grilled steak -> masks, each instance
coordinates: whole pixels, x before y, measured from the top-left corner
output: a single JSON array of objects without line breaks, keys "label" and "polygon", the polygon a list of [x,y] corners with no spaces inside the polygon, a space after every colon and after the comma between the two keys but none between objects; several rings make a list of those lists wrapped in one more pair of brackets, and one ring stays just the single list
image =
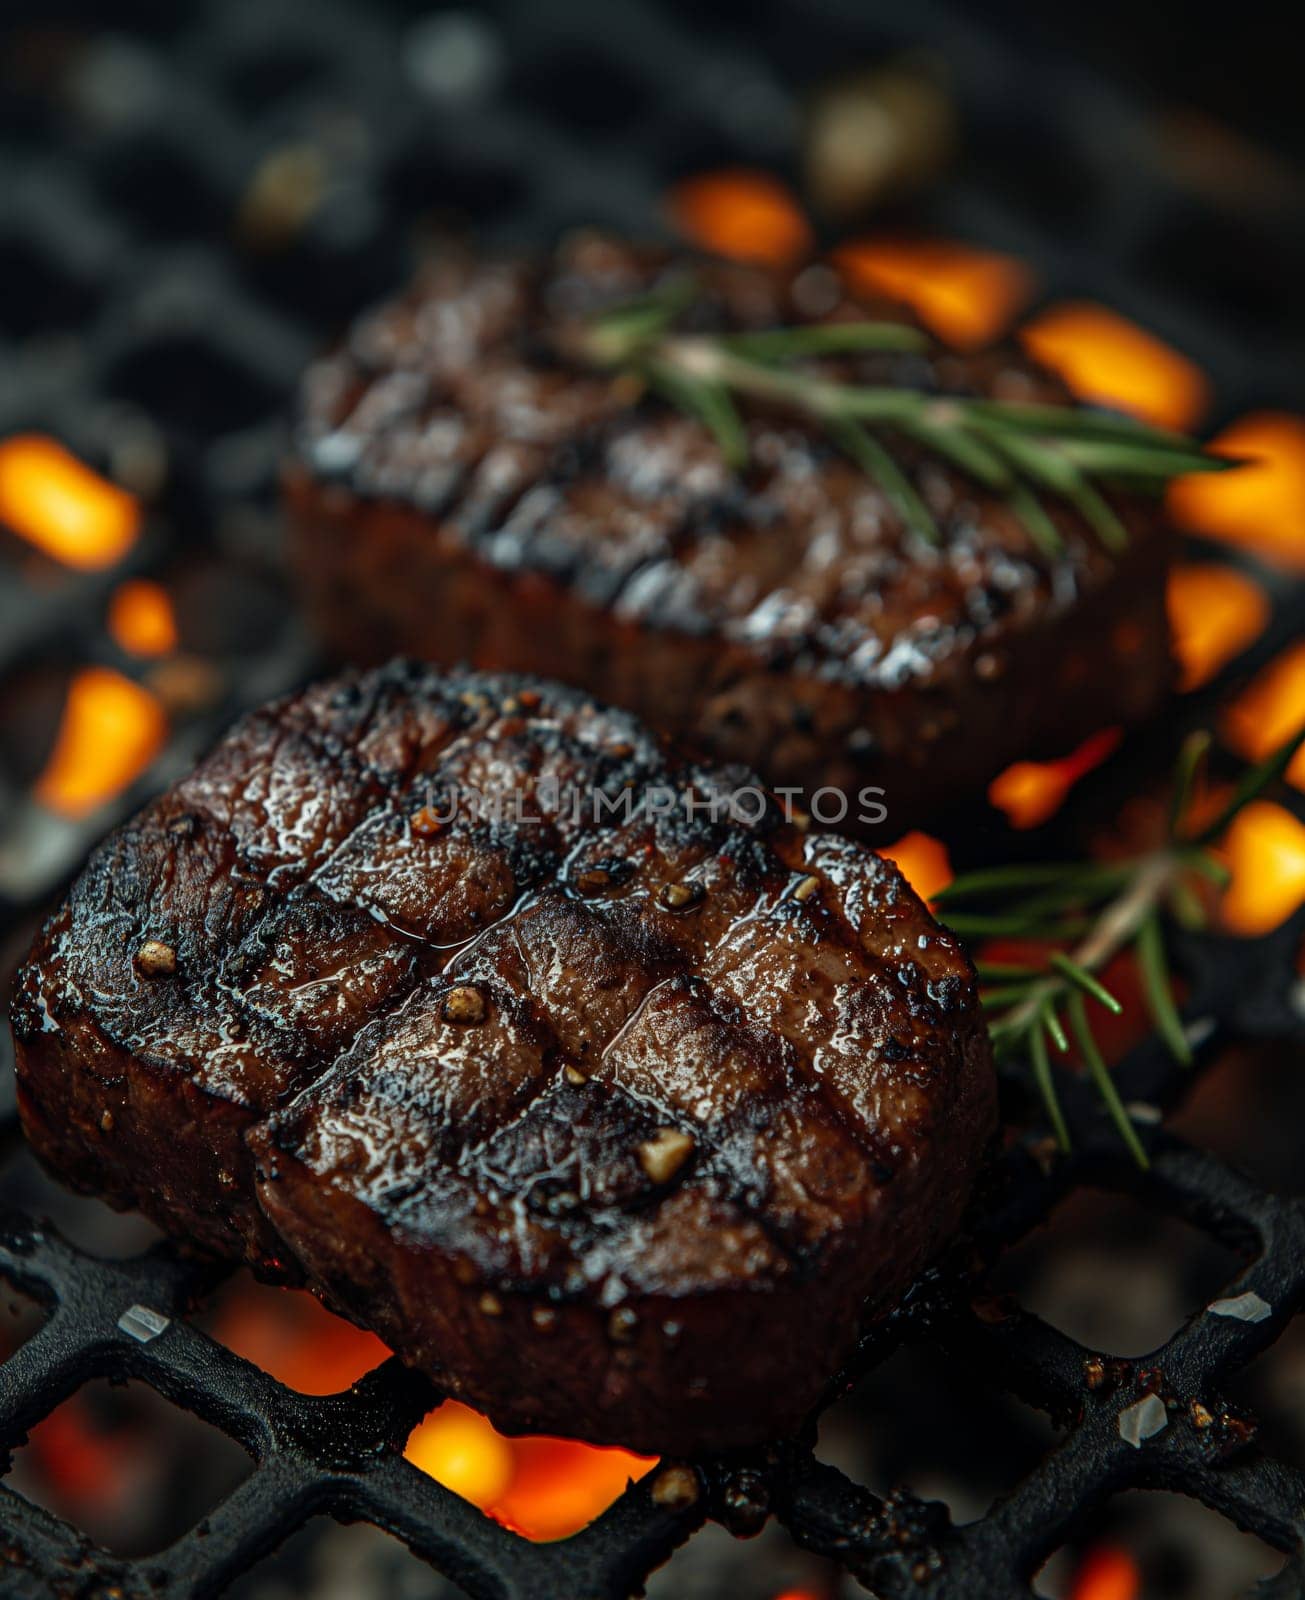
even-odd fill
[{"label": "grilled steak", "polygon": [[[581,318],[628,300],[680,264],[588,235],[537,265],[444,260],[403,299],[360,320],[340,350],[310,370],[288,484],[292,558],[319,629],[342,658],[374,662],[399,649],[434,660],[546,674],[587,688],[719,759],[746,761],[776,787],[886,790],[889,838],[967,800],[1012,759],[1063,753],[1101,726],[1145,718],[1171,681],[1163,586],[1172,540],[1160,517],[1140,502],[1116,502],[1131,535],[1122,555],[1110,555],[1068,505],[1047,500],[1066,550],[1056,561],[1039,554],[1005,500],[902,440],[893,447],[944,532],[940,550],[907,533],[890,499],[813,428],[787,415],[750,414],[751,468],[732,474],[707,429],[654,398],[567,362]],[[695,329],[746,329],[862,314],[823,267],[791,278],[741,266],[699,264]],[[859,381],[999,398],[1065,402],[1061,386],[1010,350],[980,356],[866,353],[840,366]],[[879,813],[852,800],[843,824]],[[816,809],[837,823],[840,803],[830,796]]]},{"label": "grilled steak", "polygon": [[672,1452],[733,1445],[796,1426],[852,1346],[861,1318],[889,1306],[955,1227],[994,1121],[994,1081],[970,963],[890,865],[852,840],[794,828],[747,774],[673,756],[634,719],[553,684],[401,664],[331,680],[247,717],[192,774],[101,845],[20,973],[14,1016],[22,1115],[30,1142],[67,1181],[143,1212],[197,1248],[247,1258],[267,1276],[302,1279],[499,1423]]}]

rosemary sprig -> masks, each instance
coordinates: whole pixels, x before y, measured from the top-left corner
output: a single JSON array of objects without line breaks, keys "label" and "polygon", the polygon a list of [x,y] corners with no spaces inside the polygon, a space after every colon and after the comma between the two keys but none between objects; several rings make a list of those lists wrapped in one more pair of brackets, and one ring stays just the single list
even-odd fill
[{"label": "rosemary sprig", "polygon": [[1222,886],[1227,874],[1209,850],[1240,811],[1281,776],[1305,740],[1305,728],[1258,765],[1248,769],[1213,822],[1196,828],[1188,825],[1193,791],[1211,741],[1209,733],[1197,732],[1185,742],[1176,767],[1166,840],[1159,848],[1115,862],[1065,862],[985,868],[957,879],[936,897],[942,917],[954,931],[969,939],[1011,935],[1045,945],[1045,951],[1018,963],[975,961],[996,1054],[1027,1060],[1059,1145],[1069,1149],[1069,1134],[1056,1086],[1051,1046],[1065,1055],[1072,1041],[1121,1137],[1141,1167],[1147,1165],[1145,1153],[1119,1096],[1092,1029],[1088,1001],[1118,1014],[1120,1003],[1101,980],[1101,971],[1123,951],[1134,954],[1153,1025],[1175,1060],[1189,1065],[1193,1055],[1177,1007],[1166,953],[1163,917],[1169,912],[1187,927],[1202,926],[1205,916],[1194,884],[1202,879]]},{"label": "rosemary sprig", "polygon": [[1037,546],[1050,558],[1062,553],[1063,541],[1042,497],[1049,496],[1072,504],[1107,547],[1118,551],[1128,540],[1125,526],[1100,490],[1103,483],[1158,493],[1177,474],[1225,470],[1233,461],[1210,456],[1193,439],[1122,416],[1073,408],[936,394],[908,387],[857,384],[811,363],[821,358],[877,351],[916,351],[928,348],[927,336],[903,324],[860,321],[713,334],[680,331],[677,325],[699,296],[692,279],[680,276],[649,296],[606,312],[588,324],[574,345],[579,358],[600,369],[629,372],[710,428],[731,467],[747,465],[748,435],[737,405],[743,399],[781,407],[817,421],[841,451],[881,487],[911,532],[932,545],[942,541],[935,518],[882,434],[897,434],[925,447],[1006,500]]}]

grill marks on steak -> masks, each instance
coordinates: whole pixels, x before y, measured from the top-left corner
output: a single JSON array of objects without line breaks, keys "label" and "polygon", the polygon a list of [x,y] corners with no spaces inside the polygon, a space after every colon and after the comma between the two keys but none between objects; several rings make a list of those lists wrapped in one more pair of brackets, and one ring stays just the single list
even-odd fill
[{"label": "grill marks on steak", "polygon": [[[501,1422],[667,1451],[734,1444],[796,1425],[853,1344],[863,1309],[888,1306],[955,1226],[994,1116],[991,1064],[968,961],[886,862],[847,840],[801,834],[770,812],[754,825],[673,814],[577,816],[569,791],[694,787],[704,800],[749,777],[674,760],[631,718],[549,685],[402,666],[333,680],[246,719],[199,768],[99,849],[22,972],[14,1015],[23,1121],[37,1150],[72,1182],[143,1210],[184,1239],[308,1281],[332,1303]],[[486,816],[451,804],[454,788],[520,796],[521,815]],[[176,951],[176,973],[150,976],[135,958],[147,938]]]},{"label": "grill marks on steak", "polygon": [[[1126,497],[1115,503],[1131,534],[1126,551],[1112,557],[1072,508],[1049,496],[1065,555],[1048,562],[1004,500],[902,439],[892,444],[944,533],[938,550],[910,535],[886,494],[801,419],[747,407],[751,463],[742,476],[728,472],[708,431],[651,396],[577,368],[566,354],[580,320],[641,293],[685,263],[585,234],[534,265],[445,258],[408,295],[368,316],[306,379],[296,455],[287,470],[292,559],[320,630],[342,657],[379,660],[397,647],[431,658],[562,677],[625,707],[719,759],[746,761],[775,785],[887,788],[897,834],[980,787],[1012,759],[1063,752],[1103,725],[1148,716],[1171,683],[1163,589],[1172,538],[1155,511]],[[823,310],[811,313],[811,279],[721,263],[691,263],[702,297],[687,318],[698,330],[754,328],[899,311],[834,292]],[[828,363],[830,371],[858,382],[1027,401],[1068,402],[1062,387],[1014,351],[975,355],[870,353]]]}]

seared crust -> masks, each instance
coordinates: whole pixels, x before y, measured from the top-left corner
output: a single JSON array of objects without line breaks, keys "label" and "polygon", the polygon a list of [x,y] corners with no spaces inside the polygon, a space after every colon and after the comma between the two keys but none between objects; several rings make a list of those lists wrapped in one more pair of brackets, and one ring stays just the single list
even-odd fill
[{"label": "seared crust", "polygon": [[[342,676],[247,718],[193,774],[103,845],[41,936],[20,978],[14,1019],[23,1120],[35,1148],[68,1180],[144,1212],[201,1249],[246,1256],[270,1276],[301,1274],[329,1300],[507,1428],[548,1430],[660,1452],[736,1445],[797,1426],[853,1343],[862,1317],[890,1306],[955,1227],[996,1114],[989,1052],[968,960],[887,862],[847,839],[798,832],[770,805],[756,822],[706,812],[751,778],[672,757],[630,717],[548,684],[402,665]],[[697,796],[697,810],[624,811],[619,797],[654,787]],[[472,794],[521,798],[493,817]],[[601,821],[571,796],[604,795]]]},{"label": "seared crust", "polygon": [[[1102,725],[1140,720],[1154,711],[1172,681],[1163,588],[1173,540],[1157,511],[1135,500],[1117,501],[1130,543],[1113,557],[1067,505],[1047,499],[1066,549],[1054,563],[1039,554],[1005,501],[901,439],[893,446],[944,532],[939,551],[909,534],[883,491],[832,449],[820,432],[789,416],[750,413],[751,466],[742,477],[729,473],[707,431],[660,402],[567,363],[577,319],[638,294],[685,262],[585,235],[537,264],[445,258],[402,299],[361,319],[341,348],[309,371],[288,485],[292,563],[322,635],[342,658],[369,662],[401,649],[430,659],[544,674],[580,685],[719,759],[745,761],[776,787],[886,790],[891,838],[968,799],[1012,759],[1064,752]],[[832,278],[697,261],[697,327],[739,329],[900,311],[854,302]],[[1067,403],[1059,384],[1008,348],[976,356],[871,354],[830,366],[859,382]]]}]

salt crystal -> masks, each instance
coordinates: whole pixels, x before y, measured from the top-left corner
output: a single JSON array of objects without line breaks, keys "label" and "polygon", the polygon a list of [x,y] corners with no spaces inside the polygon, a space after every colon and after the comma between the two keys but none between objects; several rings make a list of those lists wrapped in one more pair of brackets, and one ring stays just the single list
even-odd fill
[{"label": "salt crystal", "polygon": [[118,1320],[117,1325],[120,1330],[142,1343],[147,1343],[160,1334],[169,1326],[171,1319],[152,1309],[139,1303],[129,1308]]},{"label": "salt crystal", "polygon": [[1210,1314],[1251,1323],[1260,1323],[1271,1315],[1272,1306],[1254,1291],[1247,1291],[1237,1296],[1218,1300],[1209,1305]]},{"label": "salt crystal", "polygon": [[1160,1108],[1147,1102],[1136,1101],[1127,1103],[1125,1108],[1131,1120],[1137,1123],[1149,1126],[1158,1125],[1162,1120],[1163,1115]]},{"label": "salt crystal", "polygon": [[1149,1394],[1120,1413],[1118,1419],[1118,1430],[1122,1439],[1135,1448],[1140,1448],[1141,1444],[1164,1429],[1168,1422],[1168,1413],[1163,1401],[1156,1394]]}]

